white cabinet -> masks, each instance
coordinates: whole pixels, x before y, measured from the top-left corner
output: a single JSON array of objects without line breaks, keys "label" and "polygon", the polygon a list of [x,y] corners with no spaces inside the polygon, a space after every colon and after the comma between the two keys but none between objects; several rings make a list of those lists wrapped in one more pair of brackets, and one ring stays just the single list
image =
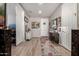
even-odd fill
[{"label": "white cabinet", "polygon": [[31,38],[31,31],[27,32],[26,33],[26,40],[30,40]]}]

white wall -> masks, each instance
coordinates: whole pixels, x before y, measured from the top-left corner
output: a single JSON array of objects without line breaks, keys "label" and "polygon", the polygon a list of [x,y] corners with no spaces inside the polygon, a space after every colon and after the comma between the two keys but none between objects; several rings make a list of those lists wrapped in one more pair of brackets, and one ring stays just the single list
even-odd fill
[{"label": "white wall", "polygon": [[6,25],[9,26],[11,24],[16,24],[16,18],[15,5],[17,4],[13,3],[9,4],[11,3],[7,3],[7,4],[6,8],[7,6],[6,11],[6,16],[7,20]]},{"label": "white wall", "polygon": [[77,25],[79,30],[79,3],[77,3],[77,22],[78,24]]},{"label": "white wall", "polygon": [[[41,25],[40,23],[41,29],[41,36],[48,36],[49,24],[49,19],[47,18],[42,18],[41,21]],[[45,24],[44,25],[44,23],[45,23]]]},{"label": "white wall", "polygon": [[[32,37],[40,37],[40,31],[41,33],[40,28],[36,29],[32,29],[32,26],[29,26],[31,29],[31,33]],[[33,23],[31,22],[36,22],[40,23],[41,22],[41,18],[30,18],[29,22],[30,20],[30,25]]]},{"label": "white wall", "polygon": [[24,13],[24,11],[20,5],[16,3],[9,3],[7,4],[7,8],[6,11],[7,9],[6,13],[7,15],[6,14],[7,18],[7,22],[6,25],[9,26],[11,24],[16,24],[16,45],[17,45],[23,41],[25,41],[25,33],[24,20],[24,16],[28,17],[29,18],[27,15],[27,14]]},{"label": "white wall", "polygon": [[77,16],[75,16],[75,12],[77,15],[77,4],[73,3],[75,4],[71,3],[65,3],[63,4],[59,7],[57,9],[53,15],[52,18],[55,18],[61,16],[61,32],[59,33],[60,35],[60,43],[59,44],[70,50],[71,50],[71,30],[73,29],[77,29]]},{"label": "white wall", "polygon": [[73,3],[75,4],[71,3],[70,4],[66,3],[68,4],[63,4],[62,7],[62,16],[61,21],[62,27],[65,27],[63,28],[62,29],[61,34],[62,32],[61,37],[62,37],[61,40],[61,45],[65,46],[67,49],[71,50],[71,30],[73,29],[77,29],[77,16],[75,16],[75,13],[77,13],[77,4]]},{"label": "white wall", "polygon": [[25,30],[24,23],[24,11],[19,5],[18,3],[16,6],[16,45],[17,45],[25,40],[24,37],[25,39],[25,33],[24,28]]},{"label": "white wall", "polygon": [[61,14],[62,8],[61,10],[61,5],[59,5],[57,9],[56,7],[56,9],[51,17],[52,18],[54,19],[61,16]]},{"label": "white wall", "polygon": [[[40,24],[40,28],[36,29],[33,29],[31,28],[32,37],[39,37],[44,36],[48,36],[49,23],[49,22],[48,18],[30,18],[30,22],[32,23],[33,22],[39,22]],[[45,25],[42,23],[47,23]]]}]

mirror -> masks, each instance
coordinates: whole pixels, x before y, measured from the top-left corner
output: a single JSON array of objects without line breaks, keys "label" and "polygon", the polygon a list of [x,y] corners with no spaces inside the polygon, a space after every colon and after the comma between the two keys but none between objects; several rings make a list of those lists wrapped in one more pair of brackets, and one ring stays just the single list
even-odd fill
[{"label": "mirror", "polygon": [[51,20],[50,23],[50,31],[56,31],[54,30],[61,31],[61,27],[60,29],[61,25],[61,17],[57,17],[57,18]]}]

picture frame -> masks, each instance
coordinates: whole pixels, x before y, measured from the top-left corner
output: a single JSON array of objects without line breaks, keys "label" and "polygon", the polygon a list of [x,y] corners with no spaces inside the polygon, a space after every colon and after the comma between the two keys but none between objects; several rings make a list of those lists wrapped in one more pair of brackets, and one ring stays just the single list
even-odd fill
[{"label": "picture frame", "polygon": [[31,26],[32,24],[32,29],[36,29],[40,27],[40,23],[38,22],[32,22]]},{"label": "picture frame", "polygon": [[4,28],[6,25],[6,13],[5,15],[6,11],[6,4],[5,3],[1,3],[0,8],[0,29]]},{"label": "picture frame", "polygon": [[24,20],[27,24],[29,21],[29,19],[25,16],[24,15]]}]

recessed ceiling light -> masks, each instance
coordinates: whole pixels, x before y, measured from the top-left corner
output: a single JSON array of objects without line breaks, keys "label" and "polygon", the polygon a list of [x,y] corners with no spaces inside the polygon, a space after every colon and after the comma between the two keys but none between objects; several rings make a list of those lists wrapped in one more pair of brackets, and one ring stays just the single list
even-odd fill
[{"label": "recessed ceiling light", "polygon": [[42,5],[44,3],[38,3],[38,5]]},{"label": "recessed ceiling light", "polygon": [[40,10],[37,12],[40,14],[43,12]]}]

